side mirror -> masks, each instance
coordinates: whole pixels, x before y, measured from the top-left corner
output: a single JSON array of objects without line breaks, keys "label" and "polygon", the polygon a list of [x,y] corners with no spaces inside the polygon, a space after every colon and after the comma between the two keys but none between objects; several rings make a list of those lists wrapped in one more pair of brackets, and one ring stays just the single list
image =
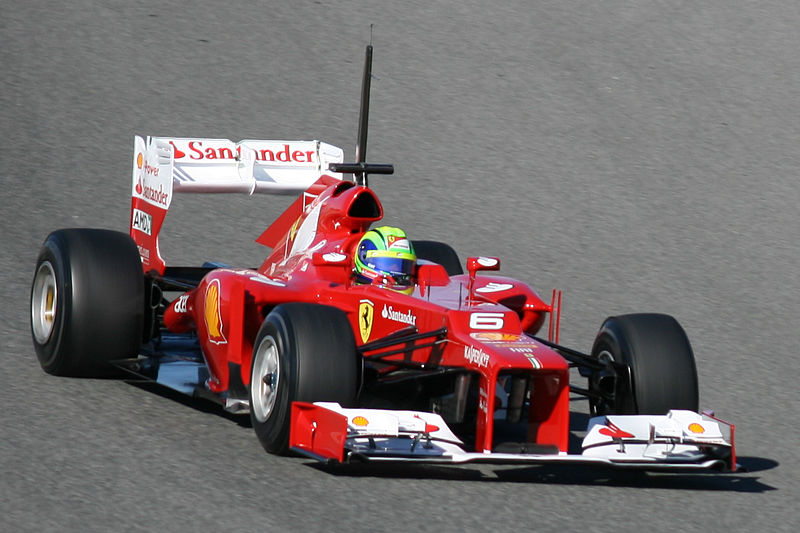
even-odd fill
[{"label": "side mirror", "polygon": [[466,265],[471,280],[475,278],[476,273],[479,271],[496,271],[500,270],[500,259],[496,257],[487,257],[482,256],[478,257],[468,257]]},{"label": "side mirror", "polygon": [[468,257],[466,264],[469,277],[468,294],[470,299],[474,297],[473,290],[474,282],[478,271],[498,271],[500,268],[500,259],[496,257],[490,257],[481,256],[477,257]]}]

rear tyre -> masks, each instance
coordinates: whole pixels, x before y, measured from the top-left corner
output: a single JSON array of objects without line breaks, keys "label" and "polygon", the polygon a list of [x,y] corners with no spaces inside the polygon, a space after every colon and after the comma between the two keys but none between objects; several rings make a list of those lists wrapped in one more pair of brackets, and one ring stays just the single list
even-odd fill
[{"label": "rear tyre", "polygon": [[344,312],[336,308],[322,305],[302,303],[290,303],[276,306],[265,319],[254,343],[250,388],[250,414],[253,427],[260,442],[268,453],[285,454],[288,450],[292,401],[329,401],[349,405],[355,400],[359,382],[359,361],[351,326]]},{"label": "rear tyre", "polygon": [[607,362],[621,363],[630,367],[631,382],[618,376],[612,402],[602,403],[596,414],[664,414],[671,409],[681,409],[698,411],[698,381],[694,355],[684,330],[672,316],[660,314],[633,314],[607,318],[602,325],[592,348],[592,356]]},{"label": "rear tyre", "polygon": [[31,290],[31,328],[34,346],[41,366],[48,373],[61,376],[105,377],[118,374],[109,361],[135,356],[141,343],[144,311],[144,278],[137,247],[127,234],[101,229],[66,229],[52,232],[44,242],[38,258]]},{"label": "rear tyre", "polygon": [[414,240],[412,243],[417,257],[423,259],[428,260],[443,266],[449,276],[458,275],[464,273],[463,267],[456,252],[452,247],[445,243],[436,241]]}]

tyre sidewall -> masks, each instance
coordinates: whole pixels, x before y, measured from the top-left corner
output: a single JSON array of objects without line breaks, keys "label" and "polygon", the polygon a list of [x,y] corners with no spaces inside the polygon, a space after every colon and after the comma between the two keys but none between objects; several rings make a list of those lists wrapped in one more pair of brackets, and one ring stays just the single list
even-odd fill
[{"label": "tyre sidewall", "polygon": [[[360,377],[355,342],[351,326],[344,312],[331,306],[305,303],[288,303],[275,307],[264,321],[254,344],[254,359],[251,365],[250,394],[252,425],[263,447],[270,453],[283,454],[287,452],[291,421],[291,406],[294,401],[312,402],[317,401],[330,401],[349,406],[356,396]],[[257,365],[255,359],[262,340],[269,335],[278,351],[280,373],[275,402],[265,422],[257,420],[253,407]]]},{"label": "tyre sidewall", "polygon": [[[71,323],[72,307],[72,287],[71,270],[68,263],[63,260],[63,250],[68,246],[62,235],[52,234],[45,242],[37,260],[36,267],[36,273],[44,262],[49,262],[53,269],[57,290],[55,302],[55,317],[53,327],[49,337],[45,343],[39,343],[33,334],[33,314],[30,315],[32,338],[38,359],[42,367],[46,372],[57,375],[61,375],[70,371],[65,358],[59,357],[62,345],[71,345],[69,328],[64,325]],[[34,288],[32,285],[30,297],[32,301]]]},{"label": "tyre sidewall", "polygon": [[634,314],[608,318],[601,328],[592,351],[596,357],[605,349],[612,355],[615,361],[629,366],[631,372],[632,390],[622,398],[618,398],[615,413],[620,414],[664,414],[670,409],[684,409],[698,411],[698,389],[696,368],[693,353],[686,334],[678,322],[672,316],[657,314]]},{"label": "tyre sidewall", "polygon": [[[624,334],[620,331],[619,324],[613,318],[606,320],[598,334],[592,349],[592,354],[597,357],[604,352],[608,353],[614,362],[627,365],[631,368],[632,380],[635,381],[636,369],[631,357],[631,349]],[[637,414],[637,407],[635,401],[635,383],[632,383],[633,390],[627,390],[628,384],[624,384],[624,389],[617,388],[617,393],[615,414]]]},{"label": "tyre sidewall", "polygon": [[144,311],[144,278],[136,246],[127,234],[108,230],[92,229],[67,229],[51,233],[45,241],[37,263],[36,272],[45,260],[51,263],[56,281],[56,315],[51,335],[45,343],[39,343],[33,335],[33,341],[41,366],[48,373],[67,376],[106,377],[120,375],[109,361],[135,356],[142,342]]},{"label": "tyre sidewall", "polygon": [[[297,367],[296,344],[291,337],[293,332],[291,322],[286,320],[281,313],[270,313],[262,325],[254,345],[258,350],[264,338],[271,337],[278,352],[278,362],[280,369],[280,375],[276,399],[271,411],[264,422],[256,421],[255,416],[251,416],[253,427],[259,439],[269,453],[281,453],[286,450],[282,443],[288,439],[288,419],[291,415],[290,409],[291,399],[297,397]],[[251,393],[250,402],[253,403],[252,388],[255,378],[254,373],[257,366],[254,360],[251,366]]]}]

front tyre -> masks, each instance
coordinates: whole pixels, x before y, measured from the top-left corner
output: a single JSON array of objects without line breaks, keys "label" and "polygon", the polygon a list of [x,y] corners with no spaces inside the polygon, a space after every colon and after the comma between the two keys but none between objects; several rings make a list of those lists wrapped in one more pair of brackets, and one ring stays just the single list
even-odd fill
[{"label": "front tyre", "polygon": [[289,303],[276,306],[265,319],[254,343],[250,388],[250,414],[253,427],[260,442],[267,452],[275,454],[287,453],[291,419],[291,404],[295,401],[330,401],[349,406],[356,397],[359,381],[359,359],[351,326],[344,312],[336,308],[322,305],[302,303]]},{"label": "front tyre", "polygon": [[681,409],[697,411],[699,402],[697,373],[693,352],[683,328],[672,316],[660,314],[632,314],[608,318],[602,325],[592,348],[592,356],[604,362],[626,365],[630,370],[630,381],[617,373],[616,387],[610,399],[592,405],[596,414],[664,414],[671,409]]},{"label": "front tyre", "polygon": [[144,279],[137,247],[127,234],[103,229],[65,229],[52,232],[44,242],[38,258],[32,284],[30,305],[32,338],[39,362],[47,373],[63,376],[106,377],[117,373],[109,361],[135,356],[141,343],[144,308]]}]

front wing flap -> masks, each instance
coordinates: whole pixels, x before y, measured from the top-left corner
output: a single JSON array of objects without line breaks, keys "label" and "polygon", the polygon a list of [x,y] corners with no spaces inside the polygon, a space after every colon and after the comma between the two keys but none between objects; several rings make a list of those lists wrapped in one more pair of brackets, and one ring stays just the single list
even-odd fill
[{"label": "front wing flap", "polygon": [[735,471],[737,467],[733,439],[733,426],[714,418],[689,411],[671,411],[666,415],[612,415],[591,419],[580,454],[571,454],[543,449],[538,454],[534,444],[524,453],[480,452],[468,451],[439,415],[423,412],[352,408],[344,408],[335,403],[320,402],[314,403],[294,402],[292,409],[290,448],[294,451],[323,462],[340,462],[353,461],[441,463],[457,464],[473,462],[504,464],[591,464],[650,470],[702,470],[711,469]]}]

